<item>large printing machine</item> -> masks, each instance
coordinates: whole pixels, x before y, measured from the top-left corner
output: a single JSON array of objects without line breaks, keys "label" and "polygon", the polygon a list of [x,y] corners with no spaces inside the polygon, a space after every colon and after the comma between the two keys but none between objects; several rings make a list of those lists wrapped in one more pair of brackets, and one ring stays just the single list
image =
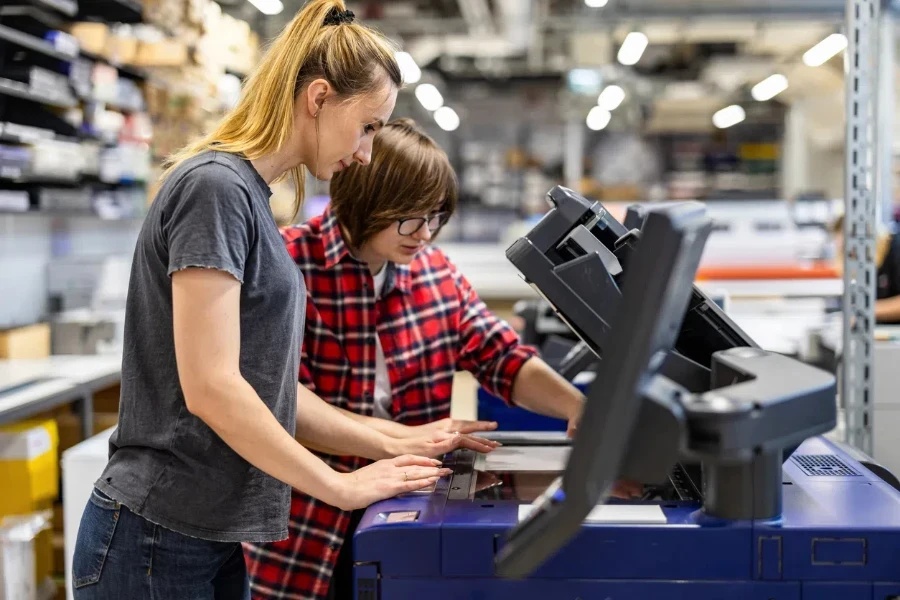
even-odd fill
[{"label": "large printing machine", "polygon": [[[591,203],[563,187],[549,192],[553,208],[533,230],[508,249],[508,257],[600,359],[576,438],[570,446],[554,433],[506,434],[503,447],[483,457],[461,449],[444,459],[454,472],[428,490],[376,503],[367,510],[354,537],[354,575],[358,600],[492,598],[515,599],[892,600],[900,599],[900,493],[868,467],[868,457],[819,436],[835,427],[835,383],[832,375],[793,359],[758,349],[692,282],[711,225],[701,204],[687,203],[644,215],[640,229],[626,230],[597,203]],[[641,499],[616,499],[609,494],[618,478],[646,483]]]}]

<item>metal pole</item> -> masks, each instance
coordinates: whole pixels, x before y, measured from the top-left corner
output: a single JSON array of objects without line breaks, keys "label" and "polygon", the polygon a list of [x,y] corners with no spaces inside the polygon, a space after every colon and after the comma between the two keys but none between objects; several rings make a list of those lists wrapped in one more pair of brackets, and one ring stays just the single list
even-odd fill
[{"label": "metal pole", "polygon": [[876,133],[878,141],[877,180],[876,191],[878,200],[876,204],[878,224],[888,224],[892,222],[893,204],[893,138],[895,99],[894,68],[895,64],[895,25],[894,16],[889,4],[882,5],[878,27],[879,43],[877,69],[878,92],[877,97],[877,126]]},{"label": "metal pole", "polygon": [[585,126],[584,119],[570,106],[565,129],[564,174],[565,185],[571,189],[578,190],[584,173],[583,168],[585,148]]},{"label": "metal pole", "polygon": [[877,199],[874,194],[878,149],[876,143],[876,95],[880,0],[847,0],[846,19],[846,34],[849,42],[845,59],[846,111],[846,146],[844,248],[844,307],[842,400],[844,405],[846,422],[845,436],[848,443],[871,455],[873,446],[871,413],[873,402],[872,352],[874,341],[875,263],[875,227],[877,216]]}]

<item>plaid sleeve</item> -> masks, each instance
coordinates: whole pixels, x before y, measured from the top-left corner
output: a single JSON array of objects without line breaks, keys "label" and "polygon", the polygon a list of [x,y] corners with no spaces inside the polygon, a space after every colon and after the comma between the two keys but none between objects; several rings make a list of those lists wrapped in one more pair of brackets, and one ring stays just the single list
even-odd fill
[{"label": "plaid sleeve", "polygon": [[528,359],[538,354],[534,348],[521,344],[517,334],[508,323],[493,314],[479,297],[468,281],[451,263],[450,267],[460,296],[461,305],[460,334],[458,360],[459,367],[473,374],[485,389],[509,403],[511,399],[513,383],[519,371]]},{"label": "plaid sleeve", "polygon": [[298,377],[298,382],[311,391],[316,393],[316,386],[310,370],[308,362],[309,358],[306,352],[305,345],[305,341],[302,346],[300,367]]}]

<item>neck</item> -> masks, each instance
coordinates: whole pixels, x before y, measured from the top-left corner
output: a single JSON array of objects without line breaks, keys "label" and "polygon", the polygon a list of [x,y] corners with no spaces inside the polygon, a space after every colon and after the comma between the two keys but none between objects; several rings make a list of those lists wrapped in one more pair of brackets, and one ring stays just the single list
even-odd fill
[{"label": "neck", "polygon": [[370,271],[373,276],[378,274],[386,264],[386,260],[375,254],[365,245],[361,248],[355,248],[352,243],[349,234],[341,224],[340,227],[341,234],[347,246],[351,250],[351,254],[356,258],[366,263]]},{"label": "neck", "polygon": [[289,144],[284,148],[250,161],[253,166],[264,180],[269,184],[278,179],[291,169],[299,165],[296,154],[288,152]]},{"label": "neck", "polygon": [[292,169],[302,165],[310,166],[310,151],[303,146],[296,128],[286,142],[277,150],[250,161],[253,166],[268,185]]},{"label": "neck", "polygon": [[379,274],[386,264],[386,260],[374,254],[365,246],[364,246],[353,253],[360,260],[366,263],[373,276]]}]

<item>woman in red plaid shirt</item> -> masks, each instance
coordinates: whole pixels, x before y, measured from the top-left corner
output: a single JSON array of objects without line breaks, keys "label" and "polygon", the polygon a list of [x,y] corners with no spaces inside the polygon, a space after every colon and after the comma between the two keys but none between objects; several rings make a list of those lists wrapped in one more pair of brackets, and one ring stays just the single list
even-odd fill
[{"label": "woman in red plaid shirt", "polygon": [[[332,178],[331,203],[322,216],[283,231],[287,247],[303,274],[309,292],[299,380],[345,414],[399,440],[429,432],[470,432],[495,428],[495,423],[463,422],[449,419],[454,372],[468,370],[490,391],[528,410],[568,420],[570,433],[575,429],[583,401],[580,392],[521,344],[513,330],[488,310],[464,276],[431,241],[454,211],[457,198],[457,180],[445,153],[410,120],[400,119],[387,124],[374,138],[371,166],[351,167]],[[350,546],[341,551],[363,511],[345,512],[294,490],[288,539],[283,542],[245,546],[254,599],[318,599],[351,597]],[[322,455],[337,470],[352,471],[368,463],[363,458]]]}]

